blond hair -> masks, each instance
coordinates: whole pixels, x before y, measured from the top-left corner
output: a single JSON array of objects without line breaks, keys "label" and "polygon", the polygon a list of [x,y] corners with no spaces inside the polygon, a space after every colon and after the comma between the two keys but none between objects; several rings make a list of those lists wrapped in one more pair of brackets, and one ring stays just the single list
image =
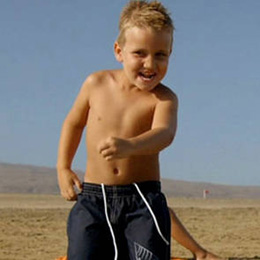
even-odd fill
[{"label": "blond hair", "polygon": [[141,28],[151,28],[157,31],[165,30],[169,30],[173,38],[174,25],[169,13],[165,7],[158,1],[153,1],[149,2],[145,0],[132,0],[125,6],[121,14],[119,25],[119,33],[117,41],[122,46],[125,42],[125,31],[131,27],[135,26]]}]

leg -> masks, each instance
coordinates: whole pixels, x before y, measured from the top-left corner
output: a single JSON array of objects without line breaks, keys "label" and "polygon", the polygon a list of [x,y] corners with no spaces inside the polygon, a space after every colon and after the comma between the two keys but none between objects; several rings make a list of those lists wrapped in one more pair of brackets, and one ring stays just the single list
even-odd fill
[{"label": "leg", "polygon": [[110,233],[108,229],[103,210],[104,212],[103,208],[99,207],[100,203],[98,202],[98,198],[93,198],[93,196],[85,196],[79,195],[77,202],[71,211],[69,216],[68,223],[68,260],[96,259],[114,259],[114,253],[113,246]]},{"label": "leg", "polygon": [[179,243],[186,248],[191,251],[194,256],[197,260],[220,260],[221,258],[209,252],[199,245],[189,233],[182,224],[174,212],[173,209],[169,208],[169,210],[171,218],[171,236]]},{"label": "leg", "polygon": [[145,197],[151,208],[157,220],[161,235],[159,233],[154,220],[151,213],[142,199],[136,201],[136,207],[135,211],[128,214],[126,220],[128,224],[125,231],[125,235],[127,239],[128,243],[130,259],[133,260],[139,259],[142,260],[170,260],[170,243],[166,243],[170,241],[170,223],[169,212],[166,203],[165,197],[160,193],[147,193]]}]

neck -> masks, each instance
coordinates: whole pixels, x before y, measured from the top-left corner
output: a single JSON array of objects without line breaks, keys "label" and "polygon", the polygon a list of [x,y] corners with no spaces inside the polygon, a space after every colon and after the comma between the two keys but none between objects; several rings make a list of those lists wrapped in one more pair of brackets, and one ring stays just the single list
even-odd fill
[{"label": "neck", "polygon": [[120,70],[119,73],[118,78],[119,86],[122,90],[127,91],[140,91],[136,86],[129,81],[125,74],[123,70]]}]

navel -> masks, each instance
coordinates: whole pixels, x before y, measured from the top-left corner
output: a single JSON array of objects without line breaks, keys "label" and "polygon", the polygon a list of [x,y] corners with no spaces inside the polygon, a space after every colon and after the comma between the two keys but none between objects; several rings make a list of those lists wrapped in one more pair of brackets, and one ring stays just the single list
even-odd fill
[{"label": "navel", "polygon": [[119,173],[119,169],[118,168],[114,168],[113,171],[114,174],[118,174]]}]

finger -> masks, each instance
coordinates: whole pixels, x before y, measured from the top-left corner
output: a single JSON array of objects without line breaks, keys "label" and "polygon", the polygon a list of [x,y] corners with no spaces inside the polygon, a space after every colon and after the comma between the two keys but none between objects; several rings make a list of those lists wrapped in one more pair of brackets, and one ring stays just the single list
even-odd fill
[{"label": "finger", "polygon": [[100,152],[101,151],[102,151],[109,148],[111,145],[111,143],[110,138],[106,138],[108,139],[101,141],[103,142],[100,142],[98,147]]},{"label": "finger", "polygon": [[62,196],[65,200],[70,201],[71,201],[71,197],[72,196],[68,195],[67,191],[66,193],[61,193]]},{"label": "finger", "polygon": [[66,200],[69,201],[73,201],[77,200],[77,195],[74,191],[74,194],[71,194],[67,196]]},{"label": "finger", "polygon": [[74,196],[69,198],[70,199],[66,199],[69,201],[76,201],[77,199],[77,195],[75,194]]},{"label": "finger", "polygon": [[73,201],[77,200],[77,196],[72,197],[66,198],[67,201]]},{"label": "finger", "polygon": [[110,145],[108,143],[104,143],[102,144],[98,147],[99,154],[100,153],[101,153],[106,150],[110,148]]},{"label": "finger", "polygon": [[62,192],[62,196],[68,201],[72,201],[76,200],[77,196],[77,195],[74,190],[75,189],[69,189],[71,190],[67,190]]},{"label": "finger", "polygon": [[102,156],[105,157],[110,156],[115,154],[115,149],[109,148],[110,149],[106,149],[101,152]]},{"label": "finger", "polygon": [[104,150],[111,148],[113,145],[114,147],[115,142],[115,138],[113,137],[108,137],[106,140],[101,143],[100,144],[98,148],[98,149],[100,153]]},{"label": "finger", "polygon": [[78,189],[78,190],[82,191],[82,185],[81,181],[77,178],[76,177],[74,181],[75,183],[75,184]]},{"label": "finger", "polygon": [[76,200],[77,196],[77,194],[74,189],[75,188],[71,188],[69,191],[69,199],[72,200]]},{"label": "finger", "polygon": [[112,155],[109,155],[111,156],[104,157],[106,161],[110,161],[116,158]]}]

